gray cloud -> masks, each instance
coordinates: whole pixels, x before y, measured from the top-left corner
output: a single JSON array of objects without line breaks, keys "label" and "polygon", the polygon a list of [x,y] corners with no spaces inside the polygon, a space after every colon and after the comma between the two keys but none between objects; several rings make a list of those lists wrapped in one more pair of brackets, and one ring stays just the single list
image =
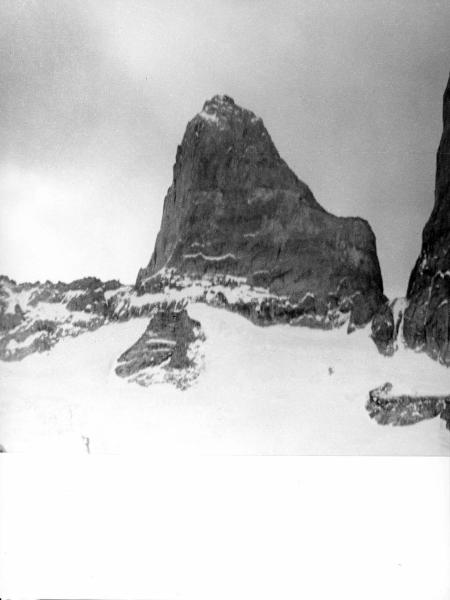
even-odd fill
[{"label": "gray cloud", "polygon": [[[225,93],[262,116],[284,159],[312,189],[319,202],[334,213],[367,217],[375,231],[387,291],[404,292],[408,275],[420,247],[420,232],[432,208],[436,149],[441,131],[441,103],[450,63],[450,8],[446,2],[400,1],[256,1],[78,1],[3,1],[0,7],[0,63],[2,90],[0,97],[0,202],[2,235],[0,269],[18,278],[69,278],[90,272],[132,280],[139,266],[148,260],[159,225],[163,198],[170,181],[175,152],[187,121],[200,109],[204,100],[216,93]],[[24,245],[33,247],[32,253],[21,250]]]}]

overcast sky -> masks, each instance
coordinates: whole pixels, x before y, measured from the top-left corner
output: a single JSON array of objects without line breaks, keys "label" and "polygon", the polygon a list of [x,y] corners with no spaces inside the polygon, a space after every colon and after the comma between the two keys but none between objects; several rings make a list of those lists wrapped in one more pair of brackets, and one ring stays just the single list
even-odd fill
[{"label": "overcast sky", "polygon": [[187,0],[172,2],[165,0],[0,0],[0,271],[18,280],[59,279],[67,281],[88,274],[134,282],[139,267],[148,263],[159,226],[165,193],[170,184],[175,153],[187,123],[213,94],[224,93],[262,117],[281,155],[326,209],[339,215],[365,217],[375,231],[386,292],[404,295],[410,271],[420,250],[421,232],[433,206],[436,151],[442,129],[442,97],[450,69],[450,2],[426,0],[258,0]]}]

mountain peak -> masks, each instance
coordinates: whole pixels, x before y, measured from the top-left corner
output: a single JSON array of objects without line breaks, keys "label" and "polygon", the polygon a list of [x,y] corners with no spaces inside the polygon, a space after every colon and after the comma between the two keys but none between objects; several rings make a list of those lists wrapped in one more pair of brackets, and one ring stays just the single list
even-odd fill
[{"label": "mountain peak", "polygon": [[253,124],[261,120],[253,112],[241,107],[235,103],[234,99],[227,95],[216,94],[210,99],[205,101],[201,112],[196,116],[208,122],[223,128],[226,123],[232,120],[243,120],[246,116]]},{"label": "mountain peak", "polygon": [[220,107],[218,106],[234,107],[235,105],[234,99],[227,95],[215,94],[210,100],[206,100],[203,107],[203,110],[207,109],[210,107]]},{"label": "mountain peak", "polygon": [[161,227],[149,265],[139,271],[135,288],[141,292],[155,289],[164,283],[160,278],[169,270],[176,275],[197,279],[221,276],[239,278],[255,288],[263,288],[274,303],[287,298],[294,303],[300,303],[299,314],[274,318],[293,320],[309,312],[315,325],[338,313],[352,314],[352,322],[357,325],[366,324],[383,299],[381,275],[376,252],[374,235],[368,224],[358,219],[338,218],[326,212],[315,199],[307,185],[299,179],[280,156],[262,121],[252,112],[237,105],[230,96],[216,95],[204,103],[203,108],[188,124],[181,143],[177,150],[172,183],[165,199]]}]

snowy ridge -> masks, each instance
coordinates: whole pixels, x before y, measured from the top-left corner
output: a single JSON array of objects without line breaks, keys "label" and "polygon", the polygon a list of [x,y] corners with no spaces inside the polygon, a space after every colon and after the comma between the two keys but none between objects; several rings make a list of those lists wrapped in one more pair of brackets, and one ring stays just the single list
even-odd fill
[{"label": "snowy ridge", "polygon": [[[161,306],[199,302],[221,307],[244,316],[256,324],[263,325],[282,323],[329,329],[346,325],[351,329],[350,312],[353,300],[357,293],[350,294],[347,298],[341,294],[340,289],[346,283],[342,279],[335,293],[341,297],[340,306],[323,306],[311,291],[306,291],[299,299],[272,293],[265,287],[252,285],[243,277],[224,274],[206,274],[201,278],[182,273],[172,268],[163,267],[160,271],[143,280],[139,289],[116,282],[107,283],[91,278],[70,284],[16,284],[8,280],[1,280],[0,299],[2,303],[2,334],[0,338],[0,360],[20,360],[31,353],[46,351],[64,337],[75,336],[113,322],[140,317],[151,317]],[[210,256],[199,252],[185,255],[186,259],[198,259],[216,261],[234,260],[235,256],[230,253],[220,256]],[[253,277],[264,276],[266,271],[254,271]]]},{"label": "snowy ridge", "polygon": [[[0,290],[4,305],[3,314],[5,321],[0,341],[0,359],[7,361],[20,360],[33,353],[47,352],[62,339],[73,337],[115,323],[143,317],[151,320],[159,313],[181,312],[187,306],[197,303],[206,304],[240,314],[255,324],[262,325],[282,323],[298,326],[331,330],[347,325],[350,331],[350,311],[343,312],[336,308],[322,312],[316,309],[316,298],[312,292],[307,292],[296,301],[289,297],[273,294],[267,288],[253,286],[246,282],[246,278],[222,274],[206,275],[201,278],[182,274],[171,268],[164,268],[152,277],[159,291],[151,292],[119,284],[110,289],[104,284],[91,283],[83,289],[59,289],[57,284],[27,284],[27,289],[11,284],[4,285]],[[195,380],[201,370],[202,354],[199,332],[186,346],[191,360],[176,372],[163,361],[142,366],[135,372],[126,372],[127,379],[143,385],[162,381],[175,383],[183,380],[187,386]],[[145,349],[149,356],[154,352],[167,353],[168,358],[176,350],[176,339],[151,330],[146,334]],[[397,333],[401,336],[402,315],[407,304],[405,299],[397,299],[390,304]],[[16,295],[20,301],[20,309],[17,313]],[[352,294],[347,300],[351,307]]]},{"label": "snowy ridge", "polygon": [[[296,302],[286,296],[271,294],[267,288],[246,284],[246,278],[222,274],[194,278],[170,268],[164,268],[151,277],[159,291],[142,293],[142,289],[138,290],[115,282],[106,284],[92,278],[69,284],[17,284],[5,278],[1,280],[0,292],[1,312],[0,359],[8,361],[20,360],[35,352],[46,352],[62,339],[76,336],[114,322],[143,317],[151,317],[160,309],[171,305],[184,306],[188,303],[199,302],[221,307],[243,315],[255,323],[263,325],[280,322],[328,329],[348,324],[349,314],[336,310],[324,314],[316,312],[314,294],[308,292]],[[235,257],[231,254],[215,257],[209,257],[200,252],[191,256],[220,261]],[[149,277],[143,283],[149,282]]]},{"label": "snowy ridge", "polygon": [[[115,294],[119,295],[124,292],[124,288],[107,289],[111,285],[107,283],[98,286],[99,280],[95,279],[71,284],[54,284],[50,282],[31,284],[18,284],[6,278],[1,278],[0,283],[0,359],[8,361],[22,359],[32,353],[49,351],[62,338],[77,336],[87,331],[92,331],[111,320],[118,320],[121,315],[116,313],[113,299]],[[134,310],[138,312],[149,308],[145,306]]]},{"label": "snowy ridge", "polygon": [[[0,359],[4,361],[19,361],[35,353],[47,352],[63,339],[73,337],[114,323],[142,317],[152,317],[159,312],[168,315],[183,311],[187,301],[205,300],[205,288],[196,284],[186,285],[186,289],[168,289],[158,293],[138,294],[132,286],[114,285],[112,289],[108,289],[108,284],[97,285],[98,281],[70,284],[18,284],[2,278],[0,289],[1,308]],[[181,388],[191,384],[199,374],[202,364],[201,341],[203,337],[200,325],[193,326],[193,338],[187,345],[187,357],[183,368],[167,368],[166,364],[149,365],[130,375],[129,380],[144,385],[157,382],[170,382]],[[150,330],[145,338],[148,351],[158,353],[163,346],[169,356],[174,352],[180,354],[177,340],[159,336]]]},{"label": "snowy ridge", "polygon": [[[346,325],[352,330],[350,323],[350,311],[352,303],[358,292],[341,299],[341,304],[348,306],[344,311],[338,307],[317,308],[315,295],[310,290],[297,300],[285,295],[271,293],[266,287],[251,285],[245,277],[223,274],[204,274],[201,278],[178,271],[172,268],[164,268],[151,277],[161,291],[151,295],[158,303],[165,299],[172,301],[205,302],[214,306],[219,306],[244,315],[256,324],[265,325],[280,322],[329,329]],[[267,270],[254,271],[253,276],[264,275],[269,272]],[[147,278],[141,282],[141,292],[146,289]],[[339,288],[345,283],[341,281],[335,293],[340,294]]]}]

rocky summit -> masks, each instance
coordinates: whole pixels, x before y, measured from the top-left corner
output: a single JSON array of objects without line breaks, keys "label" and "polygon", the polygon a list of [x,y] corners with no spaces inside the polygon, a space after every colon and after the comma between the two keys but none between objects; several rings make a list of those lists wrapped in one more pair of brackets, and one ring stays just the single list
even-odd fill
[{"label": "rocky summit", "polygon": [[317,202],[308,186],[299,179],[280,156],[261,119],[252,112],[237,105],[230,97],[217,95],[205,103],[202,110],[188,124],[181,144],[177,150],[172,183],[165,197],[161,227],[149,265],[139,271],[135,287],[138,293],[157,291],[197,280],[223,281],[225,277],[235,285],[245,285],[248,292],[240,303],[227,303],[228,308],[239,311],[259,323],[281,322],[329,327],[348,323],[350,328],[366,324],[384,301],[382,279],[376,251],[375,237],[368,223],[362,219],[338,217],[329,213]]},{"label": "rocky summit", "polygon": [[443,101],[443,132],[437,155],[435,198],[434,206],[430,217],[423,231],[421,252],[410,277],[407,293],[408,303],[404,318],[404,340],[410,347],[424,350],[434,358],[445,364],[450,366],[450,309],[449,305],[450,297],[450,80],[449,78]]}]

